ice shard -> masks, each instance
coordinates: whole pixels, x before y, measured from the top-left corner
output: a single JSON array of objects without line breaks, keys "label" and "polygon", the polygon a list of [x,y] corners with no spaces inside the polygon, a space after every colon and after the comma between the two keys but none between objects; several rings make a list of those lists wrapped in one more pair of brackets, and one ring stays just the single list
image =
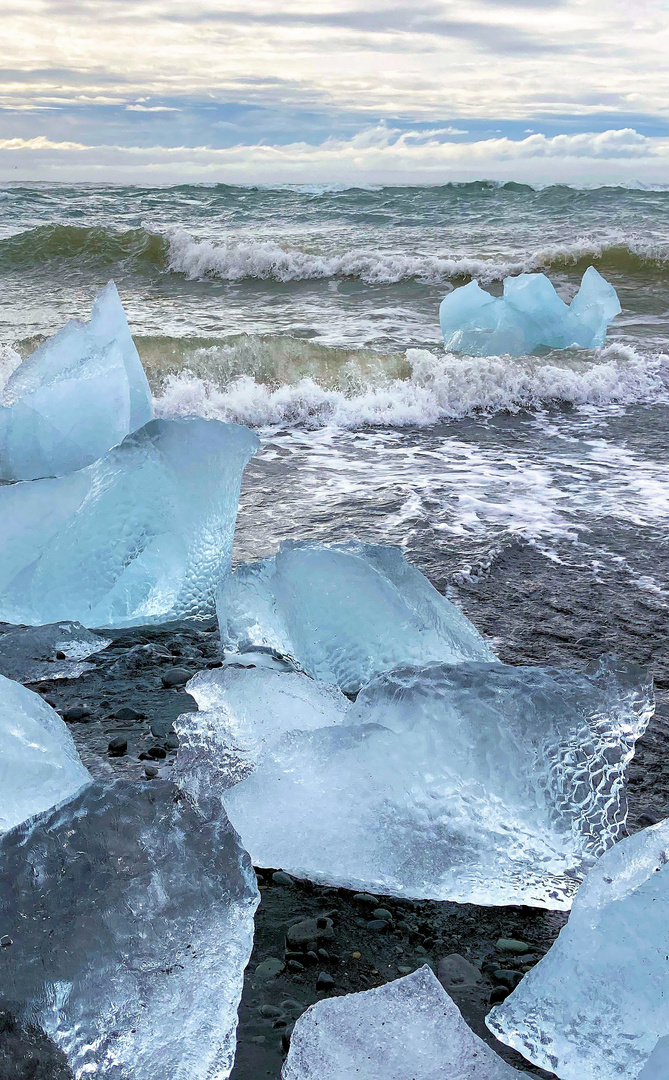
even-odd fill
[{"label": "ice shard", "polygon": [[0,620],[36,625],[65,620],[79,621],[85,626],[121,627],[213,613],[216,586],[229,570],[242,471],[259,444],[256,436],[246,427],[195,418],[153,421],[129,436],[103,458],[79,472],[67,476],[0,487]]},{"label": "ice shard", "polygon": [[297,1021],[290,1042],[290,1049],[282,1071],[282,1080],[397,1080],[516,1080],[523,1075],[507,1064],[468,1027],[455,1005],[427,965],[412,974],[374,989],[319,1001],[303,1013]]},{"label": "ice shard", "polygon": [[626,815],[624,773],[653,709],[651,681],[639,669],[604,660],[587,672],[476,663],[401,668],[375,677],[346,708],[305,675],[242,669],[214,670],[187,685],[205,711],[182,715],[175,724],[181,740],[176,772],[190,793],[218,794],[256,865],[275,867],[322,883],[392,895],[493,905],[518,904],[568,910],[585,869],[622,834]]},{"label": "ice shard", "polygon": [[0,633],[0,673],[21,683],[30,683],[46,680],[78,677],[93,666],[80,662],[104,649],[111,643],[111,639],[92,633],[78,622],[62,621],[42,626],[12,627]]},{"label": "ice shard", "polygon": [[542,348],[565,349],[573,346],[590,349],[600,347],[605,343],[608,324],[622,311],[615,289],[591,266],[584,272],[580,288],[569,306],[558,297],[551,281],[542,273],[523,274],[505,279],[503,297],[495,297],[484,290],[474,281],[449,293],[440,305],[440,321],[446,349],[475,356],[530,354]]},{"label": "ice shard", "polygon": [[117,780],[93,783],[62,808],[18,827],[0,839],[0,906],[3,934],[11,940],[0,956],[0,1006],[25,1024],[38,1025],[65,1054],[76,1080],[92,1076],[107,1080],[226,1080],[234,1058],[238,1006],[253,939],[253,917],[259,898],[252,864],[224,814],[203,815],[167,780],[141,784]]},{"label": "ice shard", "polygon": [[63,720],[40,696],[0,674],[0,737],[2,749],[0,753],[0,833],[4,833],[24,821],[69,799],[92,780],[82,763],[72,738]]},{"label": "ice shard", "polygon": [[669,819],[618,842],[597,862],[576,895],[569,921],[550,950],[522,981],[508,999],[490,1013],[485,1022],[498,1038],[520,1051],[528,1060],[566,1080],[638,1080],[649,1078],[664,1080],[668,1074],[658,1070],[666,1052],[669,1024]]},{"label": "ice shard", "polygon": [[313,677],[339,685],[346,692],[355,692],[375,674],[403,663],[425,664],[439,659],[453,664],[466,660],[495,660],[493,652],[460,610],[443,596],[393,547],[356,543],[337,545],[288,542],[270,559],[242,565],[223,583],[216,603],[223,644],[243,649],[249,644],[268,646],[294,658]]},{"label": "ice shard", "polygon": [[116,286],[110,283],[96,296],[89,322],[71,321],[44,343],[15,369],[0,392],[0,479],[25,480],[48,476],[58,476],[78,470],[98,459],[131,432],[141,427],[153,418],[152,400],[148,382],[130,332]]},{"label": "ice shard", "polygon": [[668,1035],[659,1040],[641,1072],[636,1080],[668,1080],[669,1076],[669,1035]]}]

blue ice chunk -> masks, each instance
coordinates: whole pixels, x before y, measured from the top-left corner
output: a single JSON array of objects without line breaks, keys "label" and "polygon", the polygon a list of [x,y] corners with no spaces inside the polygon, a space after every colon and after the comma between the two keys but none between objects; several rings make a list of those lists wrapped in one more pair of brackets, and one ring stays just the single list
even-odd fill
[{"label": "blue ice chunk", "polygon": [[259,444],[256,436],[244,426],[195,418],[151,421],[86,469],[67,476],[0,487],[0,620],[35,625],[73,619],[87,626],[125,626],[210,614],[215,610],[214,596],[221,578],[229,571],[242,471]]},{"label": "blue ice chunk", "polygon": [[446,349],[476,356],[530,354],[541,348],[565,349],[574,346],[592,349],[604,345],[608,323],[622,310],[615,289],[591,266],[584,274],[579,290],[569,306],[559,298],[552,284],[544,274],[523,274],[505,279],[503,297],[493,297],[473,282],[448,294],[440,305],[440,320]]},{"label": "blue ice chunk", "polygon": [[[521,1052],[528,1060],[566,1080],[641,1080],[640,1076],[667,1080],[659,1064],[666,1056],[669,1032],[669,818],[617,843],[595,864],[575,897],[569,921],[550,950],[522,981],[516,990],[485,1019],[495,1036]],[[658,1053],[652,1069],[649,1060],[654,1052]],[[665,1043],[655,1051],[660,1038]]]},{"label": "blue ice chunk", "polygon": [[63,720],[39,695],[0,674],[0,741],[2,748],[0,755],[0,833],[12,829],[18,824],[71,798],[92,779],[81,761],[73,740]]},{"label": "blue ice chunk", "polygon": [[658,1040],[656,1046],[638,1077],[638,1080],[668,1080],[669,1076],[669,1034]]},{"label": "blue ice chunk", "polygon": [[373,675],[402,663],[425,664],[439,659],[452,664],[467,660],[495,661],[494,653],[460,610],[438,592],[419,571],[406,562],[398,548],[360,543],[337,545],[286,542],[273,558],[243,565],[222,582],[217,607],[223,645],[242,648],[249,644],[268,646],[294,658],[313,677],[339,685],[345,692],[355,692]]},{"label": "blue ice chunk", "polygon": [[115,284],[111,282],[96,296],[89,322],[72,320],[18,366],[0,391],[0,478],[14,480],[63,475],[80,469],[96,460],[130,433],[154,418],[151,393]]}]

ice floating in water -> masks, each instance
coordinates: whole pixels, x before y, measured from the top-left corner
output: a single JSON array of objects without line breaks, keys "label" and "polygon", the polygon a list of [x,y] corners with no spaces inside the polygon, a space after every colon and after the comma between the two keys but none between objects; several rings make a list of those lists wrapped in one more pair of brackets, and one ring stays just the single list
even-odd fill
[{"label": "ice floating in water", "polygon": [[479,357],[506,354],[513,356],[529,354],[540,348],[566,349],[573,346],[592,349],[605,345],[607,326],[622,309],[615,290],[591,265],[584,274],[579,291],[568,306],[558,296],[550,280],[543,274],[522,274],[504,279],[504,297],[495,297],[485,291],[474,281],[448,294],[440,305],[440,321],[446,349]]},{"label": "ice floating in water", "polygon": [[213,613],[215,591],[222,576],[229,571],[242,470],[258,446],[257,436],[242,426],[194,418],[179,420],[155,420],[129,436],[103,458],[78,473],[56,479],[45,479],[0,488],[0,619],[15,623],[40,624],[68,619],[90,626],[126,626]]},{"label": "ice floating in water", "polygon": [[[669,1073],[656,1071],[666,1052],[666,1041],[656,1050],[657,1041],[669,1034],[669,819],[614,845],[590,872],[575,899],[570,919],[550,951],[529,973],[509,998],[490,1013],[485,1022],[496,1036],[519,1051],[532,1062],[566,1080],[632,1080],[654,1078],[665,1080]],[[652,1069],[648,1060],[654,1051],[656,1056]]]},{"label": "ice floating in water", "polygon": [[121,780],[92,784],[66,806],[6,834],[0,842],[0,906],[3,931],[14,943],[2,952],[1,1006],[23,1021],[38,1025],[66,1055],[76,1080],[93,1075],[118,1080],[213,1080],[226,1080],[233,1065],[238,1006],[253,939],[253,917],[259,899],[254,870],[225,816],[202,817],[171,783],[158,780],[142,785]]},{"label": "ice floating in water", "polygon": [[12,628],[0,635],[0,673],[19,682],[29,683],[46,680],[78,677],[93,666],[79,662],[110,645],[112,640],[92,633],[77,622],[64,621],[42,626]]},{"label": "ice floating in water", "polygon": [[0,833],[12,829],[20,823],[70,798],[91,781],[90,775],[81,762],[73,740],[63,720],[39,695],[0,674],[0,738],[2,749],[0,756]]},{"label": "ice floating in water", "polygon": [[127,435],[152,420],[153,410],[150,389],[114,283],[110,282],[97,296],[89,322],[71,321],[18,366],[0,391],[0,478],[18,480],[61,475],[80,469],[98,459]]},{"label": "ice floating in water", "polygon": [[374,989],[319,1001],[302,1014],[296,1023],[290,1042],[290,1050],[282,1071],[282,1080],[396,1080],[518,1080],[522,1075],[508,1065],[469,1028],[456,1006],[427,965],[412,974]]},{"label": "ice floating in water", "polygon": [[440,594],[419,571],[406,562],[398,548],[360,543],[337,545],[287,542],[272,559],[242,565],[223,583],[216,603],[223,644],[243,648],[250,644],[268,646],[293,657],[313,677],[337,684],[346,692],[355,692],[375,674],[403,663],[425,664],[439,659],[452,664],[467,660],[495,660],[493,652],[459,609]]},{"label": "ice floating in water", "polygon": [[175,724],[181,740],[176,770],[184,787],[197,797],[219,794],[255,865],[277,867],[323,883],[393,895],[484,904],[520,904],[568,909],[584,868],[621,835],[626,815],[623,774],[652,711],[652,687],[637,669],[602,660],[590,673],[480,663],[402,668],[375,677],[352,704],[303,675],[247,669],[216,669],[193,679],[187,687],[204,711],[182,715]]}]

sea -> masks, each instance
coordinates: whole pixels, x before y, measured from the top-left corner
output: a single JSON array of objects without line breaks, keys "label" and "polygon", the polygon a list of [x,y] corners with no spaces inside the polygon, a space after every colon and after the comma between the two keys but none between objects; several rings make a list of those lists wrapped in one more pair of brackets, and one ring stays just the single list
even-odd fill
[{"label": "sea", "polygon": [[[95,293],[111,278],[116,282],[162,418],[193,414],[250,425],[260,434],[261,449],[246,471],[237,530],[235,560],[267,556],[284,540],[358,540],[395,545],[473,618],[506,660],[581,665],[606,650],[653,667],[660,688],[669,684],[669,190],[527,186],[482,182],[423,187],[259,186],[196,185],[161,187],[6,184],[0,191],[0,363],[6,370],[70,318],[88,318]],[[543,271],[566,301],[575,294],[584,271],[592,264],[616,287],[622,306],[602,349],[555,351],[531,356],[474,358],[445,352],[437,315],[442,297],[472,279],[498,294],[507,275]]]}]

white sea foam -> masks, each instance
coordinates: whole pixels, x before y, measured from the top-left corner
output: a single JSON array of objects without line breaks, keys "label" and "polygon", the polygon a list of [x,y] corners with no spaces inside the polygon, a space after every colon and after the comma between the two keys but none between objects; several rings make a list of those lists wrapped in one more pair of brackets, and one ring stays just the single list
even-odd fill
[{"label": "white sea foam", "polygon": [[157,415],[167,417],[192,414],[239,422],[255,427],[282,425],[310,427],[423,426],[477,412],[490,413],[534,409],[566,402],[576,406],[669,402],[669,356],[643,357],[629,347],[613,345],[594,353],[592,359],[556,362],[538,358],[511,359],[502,357],[472,358],[412,349],[405,354],[412,373],[409,378],[374,381],[349,391],[320,385],[312,377],[274,387],[245,374],[232,379],[223,386],[185,371],[168,377],[156,402]]},{"label": "white sea foam", "polygon": [[470,277],[485,283],[502,280],[511,275],[605,260],[624,269],[627,263],[669,264],[669,245],[661,241],[656,243],[615,234],[603,239],[581,238],[569,244],[546,246],[513,258],[477,257],[458,255],[408,254],[394,251],[352,250],[331,254],[307,252],[297,248],[287,248],[271,241],[233,240],[221,243],[195,239],[183,229],[169,233],[168,269],[194,280],[209,276],[228,281],[240,281],[248,279],[273,280],[284,282],[349,277],[373,284],[392,284],[410,280],[432,283]]}]

